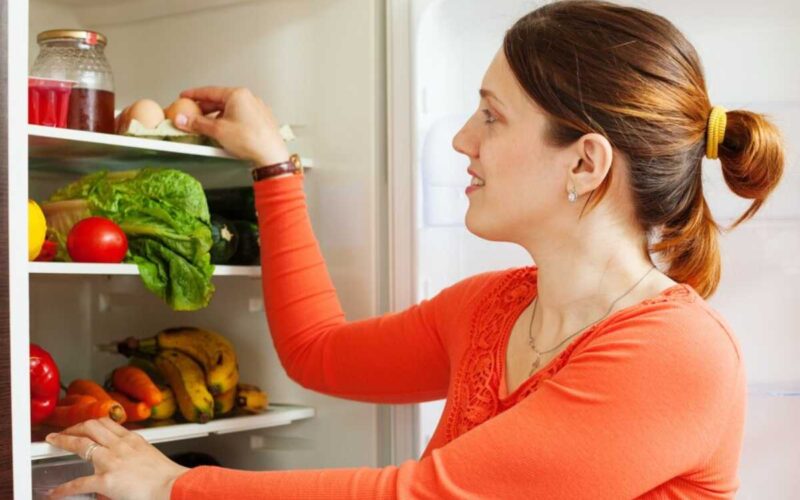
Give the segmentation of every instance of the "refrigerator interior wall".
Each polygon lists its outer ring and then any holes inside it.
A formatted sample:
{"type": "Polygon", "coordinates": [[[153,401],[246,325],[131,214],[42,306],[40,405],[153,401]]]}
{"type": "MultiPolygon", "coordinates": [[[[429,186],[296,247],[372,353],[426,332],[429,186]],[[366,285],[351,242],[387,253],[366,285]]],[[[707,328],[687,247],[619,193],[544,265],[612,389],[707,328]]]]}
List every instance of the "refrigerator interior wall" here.
{"type": "MultiPolygon", "coordinates": [[[[101,2],[82,2],[79,10],[65,2],[32,2],[30,6],[30,65],[38,53],[34,37],[41,31],[68,25],[95,29],[108,36],[107,56],[114,72],[118,110],[139,98],[153,98],[166,107],[182,90],[196,85],[247,86],[268,103],[281,123],[290,123],[304,144],[313,146],[314,170],[306,174],[306,193],[313,226],[348,321],[378,314],[382,291],[377,275],[379,252],[384,251],[378,238],[378,211],[386,199],[377,180],[384,163],[385,124],[378,119],[383,111],[379,53],[382,36],[382,3],[371,0],[298,0],[290,2],[254,2],[127,23],[123,18],[110,24],[88,25],[83,22],[101,2]]],[[[65,381],[88,375],[99,382],[122,358],[95,352],[92,345],[130,336],[148,336],[168,326],[189,325],[212,328],[230,337],[239,352],[242,380],[256,383],[269,393],[271,402],[300,404],[315,407],[317,417],[288,426],[163,445],[164,450],[210,451],[227,466],[254,469],[277,469],[379,465],[378,406],[325,397],[302,388],[287,378],[273,349],[264,314],[259,280],[245,277],[214,277],[217,290],[210,307],[198,313],[174,313],[145,289],[137,276],[34,276],[30,278],[31,340],[47,347],[59,363],[65,381]],[[249,452],[251,442],[261,450],[249,452]]],[[[30,196],[40,200],[76,176],[30,172],[30,196]]],[[[197,170],[190,171],[207,186],[247,185],[247,171],[227,172],[197,170]]],[[[113,20],[113,5],[104,5],[103,15],[113,20]]],[[[114,4],[126,9],[133,1],[114,4]]]]}
{"type": "MultiPolygon", "coordinates": [[[[795,361],[800,355],[800,312],[797,307],[800,295],[795,283],[800,272],[796,257],[800,251],[800,173],[800,95],[796,92],[800,85],[800,35],[796,30],[800,14],[793,0],[773,0],[761,2],[665,2],[652,0],[628,2],[664,15],[681,29],[698,50],[706,72],[708,92],[713,103],[733,110],[738,107],[768,114],[782,130],[787,148],[785,179],[755,218],[720,239],[724,273],[718,292],[709,301],[730,323],[745,352],[751,393],[741,472],[741,498],[782,497],[783,492],[800,489],[798,475],[788,472],[800,466],[800,442],[787,424],[800,416],[800,398],[769,396],[770,392],[790,393],[800,389],[800,372],[795,361]]],[[[418,300],[432,297],[444,287],[482,271],[529,265],[531,256],[517,245],[484,241],[467,231],[463,219],[469,203],[463,191],[470,181],[467,158],[452,149],[452,138],[479,104],[478,90],[488,65],[501,46],[504,33],[517,19],[542,3],[513,0],[490,2],[457,0],[417,1],[416,21],[412,28],[414,55],[415,138],[417,143],[418,300]]],[[[733,196],[723,181],[719,161],[706,161],[703,167],[704,188],[715,218],[726,227],[745,211],[750,202],[733,196]]],[[[442,407],[440,402],[420,406],[420,448],[424,447],[437,423],[442,407]]]]}

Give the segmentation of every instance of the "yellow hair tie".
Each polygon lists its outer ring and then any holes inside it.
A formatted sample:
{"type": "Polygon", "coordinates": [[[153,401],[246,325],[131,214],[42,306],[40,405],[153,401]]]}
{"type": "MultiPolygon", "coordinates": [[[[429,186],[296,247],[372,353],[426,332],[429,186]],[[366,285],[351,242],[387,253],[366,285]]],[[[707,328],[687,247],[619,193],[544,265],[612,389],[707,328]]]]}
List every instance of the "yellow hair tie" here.
{"type": "Polygon", "coordinates": [[[727,123],[727,110],[723,107],[714,105],[709,116],[707,127],[707,141],[706,156],[710,159],[718,159],[718,146],[723,142],[727,123]]]}

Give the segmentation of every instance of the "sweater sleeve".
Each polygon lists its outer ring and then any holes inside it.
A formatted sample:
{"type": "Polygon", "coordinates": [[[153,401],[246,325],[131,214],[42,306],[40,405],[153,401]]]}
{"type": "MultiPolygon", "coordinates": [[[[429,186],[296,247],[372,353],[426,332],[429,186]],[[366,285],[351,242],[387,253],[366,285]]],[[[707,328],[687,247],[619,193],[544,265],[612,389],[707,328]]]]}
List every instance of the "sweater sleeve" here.
{"type": "Polygon", "coordinates": [[[172,499],[215,498],[236,490],[238,498],[313,499],[431,499],[528,498],[543,499],[579,498],[608,499],[635,498],[677,476],[699,468],[708,461],[729,418],[741,418],[731,411],[731,399],[744,389],[743,367],[726,333],[700,318],[705,313],[690,309],[683,315],[660,316],[656,313],[629,318],[574,352],[570,362],[517,405],[476,427],[419,461],[408,461],[396,467],[295,471],[244,472],[211,467],[195,468],[177,479],[172,499]]]}
{"type": "Polygon", "coordinates": [[[262,260],[263,292],[267,316],[273,342],[281,362],[289,376],[304,387],[331,395],[356,400],[380,403],[406,403],[445,398],[449,377],[449,359],[440,335],[442,311],[446,304],[458,303],[459,287],[455,286],[403,312],[347,323],[312,228],[307,209],[302,175],[258,182],[255,186],[256,207],[259,217],[262,260]]]}

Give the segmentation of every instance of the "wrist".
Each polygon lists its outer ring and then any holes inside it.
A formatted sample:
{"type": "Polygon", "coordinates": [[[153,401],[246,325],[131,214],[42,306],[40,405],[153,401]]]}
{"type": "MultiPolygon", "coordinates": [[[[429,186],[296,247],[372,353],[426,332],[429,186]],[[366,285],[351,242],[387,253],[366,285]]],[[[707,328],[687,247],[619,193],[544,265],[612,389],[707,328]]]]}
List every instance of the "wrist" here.
{"type": "Polygon", "coordinates": [[[190,470],[189,468],[178,466],[179,468],[176,473],[170,475],[163,489],[163,494],[159,497],[169,500],[172,496],[172,492],[175,484],[178,479],[184,474],[190,470]]]}
{"type": "Polygon", "coordinates": [[[288,161],[291,156],[287,148],[280,148],[282,149],[256,153],[251,160],[251,168],[255,168],[282,163],[288,161]]]}

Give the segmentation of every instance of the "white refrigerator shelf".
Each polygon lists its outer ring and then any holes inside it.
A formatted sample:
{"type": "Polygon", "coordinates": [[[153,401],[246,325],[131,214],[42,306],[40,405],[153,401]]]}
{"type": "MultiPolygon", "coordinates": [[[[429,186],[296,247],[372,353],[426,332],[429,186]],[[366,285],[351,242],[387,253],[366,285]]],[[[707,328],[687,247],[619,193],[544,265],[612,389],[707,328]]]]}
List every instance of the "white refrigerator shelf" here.
{"type": "MultiPolygon", "coordinates": [[[[119,275],[139,275],[138,269],[135,264],[109,264],[87,263],[47,262],[29,262],[28,267],[29,274],[42,275],[106,275],[110,276],[119,275]]],[[[214,276],[236,276],[257,278],[261,276],[261,266],[237,266],[217,265],[214,272],[214,276]]]]}
{"type": "MultiPolygon", "coordinates": [[[[204,424],[192,423],[185,423],[145,429],[134,431],[140,434],[150,443],[158,443],[206,437],[206,436],[232,433],[272,427],[288,425],[296,421],[311,418],[315,415],[315,410],[310,407],[287,405],[270,405],[267,411],[261,414],[219,418],[204,424]]],[[[32,442],[31,447],[31,460],[36,461],[51,458],[72,455],[71,453],[58,449],[45,442],[32,442]]]]}
{"type": "MultiPolygon", "coordinates": [[[[236,165],[246,165],[246,163],[230,155],[222,149],[209,146],[124,136],[34,125],[28,125],[29,149],[29,162],[31,171],[62,172],[81,174],[90,173],[100,168],[112,170],[126,170],[148,166],[168,167],[189,170],[222,168],[227,169],[236,165]]],[[[311,168],[313,163],[312,159],[302,158],[303,167],[311,168]]]]}

